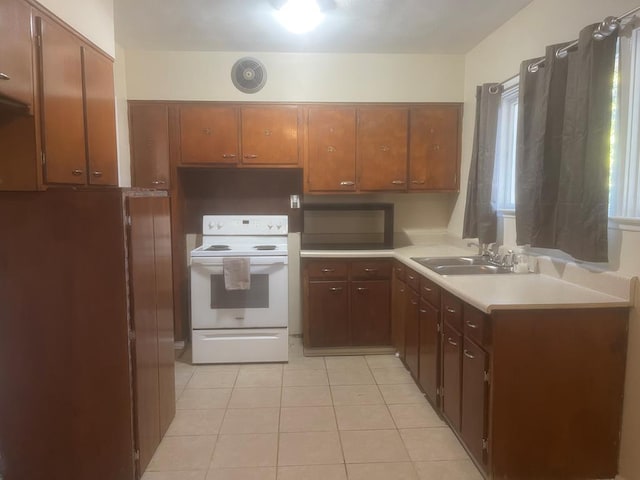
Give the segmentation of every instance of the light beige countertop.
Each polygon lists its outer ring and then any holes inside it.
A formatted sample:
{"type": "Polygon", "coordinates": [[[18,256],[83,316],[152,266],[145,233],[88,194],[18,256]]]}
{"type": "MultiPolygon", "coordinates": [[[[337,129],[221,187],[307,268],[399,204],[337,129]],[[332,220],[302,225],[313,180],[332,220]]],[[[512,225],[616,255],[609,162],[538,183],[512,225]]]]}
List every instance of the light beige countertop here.
{"type": "Polygon", "coordinates": [[[466,242],[444,235],[439,235],[430,239],[425,237],[419,245],[412,245],[389,250],[301,250],[300,257],[307,258],[395,258],[471,305],[487,313],[497,310],[577,308],[598,308],[627,307],[632,305],[632,295],[635,278],[621,275],[614,272],[591,270],[573,263],[560,262],[547,257],[537,257],[539,273],[470,275],[440,275],[412,260],[411,257],[435,257],[477,254],[477,250],[464,246],[466,242]]]}

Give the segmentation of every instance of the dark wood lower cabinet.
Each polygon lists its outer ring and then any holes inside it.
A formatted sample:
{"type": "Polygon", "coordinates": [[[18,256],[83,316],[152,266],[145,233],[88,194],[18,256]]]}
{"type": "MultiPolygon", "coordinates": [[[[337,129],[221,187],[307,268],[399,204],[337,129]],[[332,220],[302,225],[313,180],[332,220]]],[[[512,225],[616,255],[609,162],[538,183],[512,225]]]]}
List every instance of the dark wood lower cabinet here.
{"type": "Polygon", "coordinates": [[[393,345],[397,351],[400,358],[404,361],[406,356],[405,343],[405,324],[407,295],[408,295],[406,283],[402,280],[394,276],[392,290],[392,335],[393,345]]]}
{"type": "Polygon", "coordinates": [[[334,282],[309,282],[307,299],[308,303],[308,337],[309,345],[313,347],[322,347],[345,346],[349,344],[349,293],[347,281],[336,281],[334,282]]]}
{"type": "Polygon", "coordinates": [[[439,325],[439,310],[435,308],[425,300],[420,300],[419,321],[419,374],[418,383],[428,398],[434,406],[438,406],[439,402],[438,396],[440,377],[439,372],[440,358],[439,325]]]}
{"type": "Polygon", "coordinates": [[[351,316],[352,344],[357,345],[390,345],[390,324],[389,319],[390,301],[389,280],[373,280],[371,281],[351,281],[351,316]]]}
{"type": "Polygon", "coordinates": [[[475,459],[485,467],[487,461],[488,427],[488,398],[489,394],[488,381],[489,358],[486,352],[465,337],[463,346],[462,365],[461,428],[461,435],[468,449],[475,459]]]}
{"type": "Polygon", "coordinates": [[[408,289],[405,306],[406,311],[404,320],[405,322],[405,356],[404,360],[406,365],[414,379],[418,380],[419,370],[419,343],[420,339],[419,326],[419,296],[417,292],[411,288],[408,289]]]}
{"type": "Polygon", "coordinates": [[[442,407],[443,413],[451,425],[455,430],[460,431],[461,409],[461,368],[462,338],[461,334],[447,323],[445,322],[443,327],[442,346],[442,359],[443,365],[442,388],[442,407]]]}
{"type": "MultiPolygon", "coordinates": [[[[125,245],[127,236],[123,195],[119,189],[74,191],[65,189],[44,192],[0,193],[0,215],[5,229],[0,240],[0,476],[9,480],[132,480],[141,474],[135,464],[134,418],[146,407],[137,403],[132,394],[129,305],[145,304],[157,311],[159,303],[168,303],[164,293],[151,293],[155,286],[167,281],[143,275],[150,282],[149,295],[158,299],[155,303],[144,301],[127,287],[128,270],[125,245]]],[[[146,229],[130,253],[130,258],[160,268],[147,252],[154,250],[154,240],[160,252],[171,239],[162,235],[159,243],[146,229]]],[[[173,342],[163,334],[153,333],[153,321],[148,319],[148,326],[138,332],[138,338],[154,338],[165,347],[173,342]]],[[[141,370],[158,369],[158,354],[164,347],[155,348],[135,373],[140,378],[141,370]]],[[[167,383],[173,384],[173,374],[165,366],[164,373],[155,375],[161,391],[167,391],[167,383]]],[[[170,420],[174,392],[167,401],[161,399],[159,410],[165,412],[165,423],[170,420]]],[[[136,314],[135,306],[133,324],[144,322],[136,314]]],[[[157,326],[172,322],[165,317],[157,326]]],[[[154,236],[161,230],[153,229],[154,236]]]]}

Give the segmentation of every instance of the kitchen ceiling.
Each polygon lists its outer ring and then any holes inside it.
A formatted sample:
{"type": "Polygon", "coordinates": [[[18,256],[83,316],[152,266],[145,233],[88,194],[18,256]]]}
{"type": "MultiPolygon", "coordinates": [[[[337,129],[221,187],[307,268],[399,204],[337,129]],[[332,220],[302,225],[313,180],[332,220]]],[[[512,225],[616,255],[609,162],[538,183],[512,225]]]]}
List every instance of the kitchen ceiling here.
{"type": "Polygon", "coordinates": [[[274,17],[274,9],[269,0],[114,0],[115,10],[116,42],[127,49],[191,51],[297,52],[350,53],[399,53],[462,54],[468,51],[491,32],[528,4],[532,0],[335,0],[336,7],[325,12],[325,19],[315,31],[300,36],[287,32],[274,17]]]}

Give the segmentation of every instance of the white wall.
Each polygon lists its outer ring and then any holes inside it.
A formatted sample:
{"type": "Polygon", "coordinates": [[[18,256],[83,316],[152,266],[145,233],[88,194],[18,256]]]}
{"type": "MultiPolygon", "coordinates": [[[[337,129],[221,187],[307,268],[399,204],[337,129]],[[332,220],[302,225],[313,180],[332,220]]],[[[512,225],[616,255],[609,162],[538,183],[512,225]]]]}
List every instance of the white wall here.
{"type": "Polygon", "coordinates": [[[459,55],[362,55],[209,52],[156,52],[127,50],[127,88],[130,99],[179,100],[327,102],[462,101],[464,65],[464,57],[459,55]],[[249,55],[255,57],[265,64],[267,75],[266,86],[257,94],[245,94],[237,90],[232,83],[230,73],[233,64],[240,58],[249,55]]]}
{"type": "Polygon", "coordinates": [[[114,19],[114,5],[113,0],[38,0],[44,7],[48,9],[111,56],[115,56],[114,19]]]}
{"type": "MultiPolygon", "coordinates": [[[[546,45],[577,38],[579,30],[586,25],[597,22],[610,15],[619,15],[638,6],[637,0],[614,0],[606,2],[599,0],[567,0],[560,2],[553,0],[534,0],[531,4],[495,31],[467,54],[465,65],[464,92],[464,117],[463,126],[461,188],[449,225],[449,230],[460,237],[462,230],[466,189],[473,134],[475,111],[475,86],[485,82],[502,81],[517,73],[522,60],[543,55],[546,45]]],[[[637,453],[640,442],[640,317],[640,293],[636,291],[636,302],[630,321],[627,370],[620,463],[620,474],[627,480],[640,480],[640,457],[637,453]]],[[[640,275],[640,232],[611,230],[610,263],[611,269],[632,275],[640,275]]],[[[513,243],[513,218],[504,218],[505,243],[513,243]]]]}
{"type": "Polygon", "coordinates": [[[131,187],[130,156],[127,97],[125,52],[121,45],[116,44],[114,68],[116,111],[116,121],[117,141],[118,163],[119,186],[124,187],[131,187]]]}

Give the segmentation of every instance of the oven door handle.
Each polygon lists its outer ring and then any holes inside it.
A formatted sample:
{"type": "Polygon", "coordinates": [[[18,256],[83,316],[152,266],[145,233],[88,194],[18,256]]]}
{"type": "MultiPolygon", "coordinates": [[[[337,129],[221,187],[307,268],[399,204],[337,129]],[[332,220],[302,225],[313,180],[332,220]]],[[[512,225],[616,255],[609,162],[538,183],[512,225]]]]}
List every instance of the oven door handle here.
{"type": "MultiPolygon", "coordinates": [[[[277,264],[288,265],[288,257],[263,257],[257,256],[255,257],[250,257],[250,266],[279,265],[277,264]]],[[[192,257],[190,262],[194,265],[209,266],[222,267],[223,264],[222,259],[224,257],[215,257],[220,260],[213,261],[209,258],[192,257]]]]}

